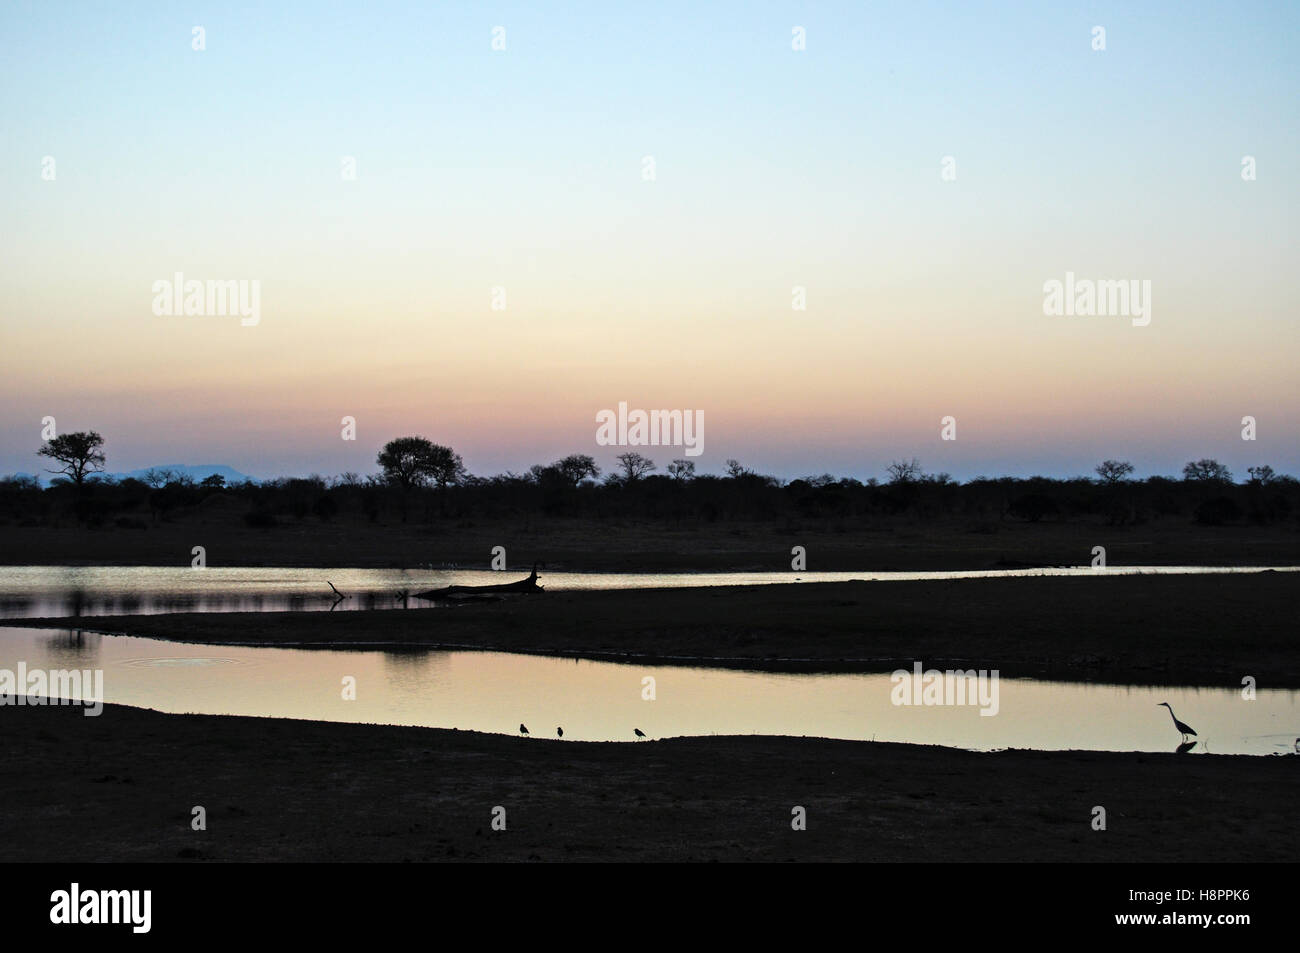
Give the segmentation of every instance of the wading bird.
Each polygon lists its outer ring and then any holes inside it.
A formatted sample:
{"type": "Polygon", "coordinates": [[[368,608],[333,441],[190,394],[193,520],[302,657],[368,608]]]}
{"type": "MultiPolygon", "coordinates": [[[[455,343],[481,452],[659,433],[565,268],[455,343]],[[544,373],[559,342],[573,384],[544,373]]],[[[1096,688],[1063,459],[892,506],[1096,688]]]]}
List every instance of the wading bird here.
{"type": "Polygon", "coordinates": [[[519,730],[522,735],[528,735],[529,731],[522,722],[519,727],[519,730]]]}
{"type": "Polygon", "coordinates": [[[1180,721],[1175,717],[1171,706],[1167,703],[1160,703],[1158,707],[1162,706],[1168,709],[1177,730],[1179,730],[1185,741],[1188,735],[1196,736],[1197,734],[1191,727],[1180,721]]]}
{"type": "Polygon", "coordinates": [[[557,727],[557,736],[561,738],[563,737],[563,731],[562,727],[557,727]]]}
{"type": "Polygon", "coordinates": [[[644,738],[647,736],[638,728],[634,728],[634,734],[639,738],[644,738]]]}

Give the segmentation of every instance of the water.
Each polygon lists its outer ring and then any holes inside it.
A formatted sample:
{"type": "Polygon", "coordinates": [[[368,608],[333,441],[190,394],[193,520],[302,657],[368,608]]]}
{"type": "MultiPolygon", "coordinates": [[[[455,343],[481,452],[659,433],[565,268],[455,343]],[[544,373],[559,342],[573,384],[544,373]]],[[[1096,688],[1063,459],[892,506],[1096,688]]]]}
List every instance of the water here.
{"type": "Polygon", "coordinates": [[[673,666],[650,666],[474,651],[354,651],[208,646],[62,630],[0,627],[0,669],[94,669],[103,670],[104,701],[167,711],[428,726],[514,734],[523,721],[540,744],[555,740],[555,727],[563,726],[566,740],[633,742],[635,727],[653,738],[717,734],[788,735],[933,744],[980,750],[1007,748],[1173,751],[1181,740],[1161,702],[1170,702],[1178,718],[1200,732],[1193,753],[1266,755],[1291,752],[1300,731],[1300,690],[1260,690],[1255,701],[1242,700],[1240,690],[1062,683],[1022,679],[999,679],[997,715],[981,716],[977,707],[913,707],[892,705],[889,674],[784,674],[673,666]],[[342,700],[344,677],[356,678],[356,701],[342,700]],[[642,700],[644,677],[655,678],[655,701],[642,700]]]}
{"type": "MultiPolygon", "coordinates": [[[[116,567],[21,566],[0,568],[0,618],[20,618],[235,611],[317,611],[431,607],[434,603],[413,599],[403,601],[398,594],[452,585],[494,584],[523,578],[525,571],[260,568],[116,567]],[[339,602],[330,588],[331,583],[350,598],[339,602]]],[[[1110,576],[1142,573],[1165,574],[1278,571],[1296,571],[1299,567],[1173,567],[1111,567],[1100,571],[1085,567],[981,571],[869,572],[584,573],[541,572],[540,583],[551,591],[749,585],[800,582],[886,581],[1039,576],[1110,576]]]]}

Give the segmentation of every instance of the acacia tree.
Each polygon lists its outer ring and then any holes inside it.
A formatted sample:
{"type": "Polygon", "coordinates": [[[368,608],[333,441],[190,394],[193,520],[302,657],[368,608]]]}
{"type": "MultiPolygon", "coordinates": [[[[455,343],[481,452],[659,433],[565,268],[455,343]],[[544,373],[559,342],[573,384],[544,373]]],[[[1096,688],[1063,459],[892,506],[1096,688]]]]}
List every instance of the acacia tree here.
{"type": "Polygon", "coordinates": [[[922,479],[923,473],[920,461],[914,457],[909,461],[897,461],[889,465],[885,470],[889,475],[891,484],[910,484],[918,482],[922,479]]]}
{"type": "Polygon", "coordinates": [[[680,458],[674,460],[668,465],[667,470],[670,477],[679,482],[688,482],[695,477],[695,462],[680,458]]]}
{"type": "Polygon", "coordinates": [[[1135,471],[1134,465],[1126,461],[1106,460],[1094,468],[1101,482],[1108,485],[1113,485],[1119,483],[1135,471]]]}
{"type": "Polygon", "coordinates": [[[435,444],[423,437],[415,436],[394,439],[385,445],[378,455],[377,460],[386,481],[405,490],[435,484],[439,489],[458,482],[466,476],[462,458],[449,447],[435,444]]]}
{"type": "Polygon", "coordinates": [[[436,444],[420,436],[392,439],[378,454],[377,461],[382,469],[385,482],[401,488],[401,516],[406,521],[407,492],[413,488],[425,487],[431,484],[437,487],[440,513],[446,513],[445,487],[464,481],[467,474],[461,457],[449,447],[436,444]]]}
{"type": "Polygon", "coordinates": [[[36,454],[52,459],[63,465],[61,469],[46,471],[67,476],[78,489],[82,488],[85,479],[89,474],[103,471],[106,458],[102,450],[104,438],[95,431],[69,433],[53,437],[36,454]]]}
{"type": "Polygon", "coordinates": [[[566,482],[575,487],[585,479],[598,477],[602,472],[592,456],[580,454],[573,454],[553,463],[552,468],[561,475],[566,482]]]}
{"type": "Polygon", "coordinates": [[[1232,474],[1228,467],[1212,459],[1204,459],[1188,463],[1183,469],[1183,478],[1187,481],[1196,481],[1232,483],[1232,474]]]}
{"type": "Polygon", "coordinates": [[[1258,485],[1267,485],[1275,481],[1276,475],[1272,467],[1268,465],[1253,467],[1249,467],[1248,472],[1250,476],[1250,483],[1258,485]]]}
{"type": "Polygon", "coordinates": [[[623,480],[627,483],[633,482],[652,472],[656,467],[653,461],[636,452],[629,452],[619,455],[617,459],[623,471],[623,480]]]}

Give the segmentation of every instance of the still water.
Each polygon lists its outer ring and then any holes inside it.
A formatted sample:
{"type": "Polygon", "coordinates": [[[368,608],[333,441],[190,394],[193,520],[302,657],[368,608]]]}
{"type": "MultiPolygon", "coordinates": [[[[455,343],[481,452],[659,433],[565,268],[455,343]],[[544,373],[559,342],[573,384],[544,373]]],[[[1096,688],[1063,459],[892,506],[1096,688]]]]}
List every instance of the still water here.
{"type": "MultiPolygon", "coordinates": [[[[115,567],[19,566],[0,568],[0,618],[20,618],[233,611],[333,611],[431,607],[433,602],[402,598],[401,594],[448,586],[493,584],[521,579],[525,571],[261,568],[115,567]],[[330,588],[331,584],[349,597],[339,602],[330,588]]],[[[1100,571],[1085,567],[980,571],[871,572],[584,573],[541,571],[538,581],[551,591],[748,585],[799,582],[885,581],[1042,576],[1107,576],[1142,573],[1165,574],[1278,571],[1296,571],[1298,567],[1111,567],[1100,571]]]]}
{"type": "Polygon", "coordinates": [[[1200,734],[1191,753],[1290,754],[1300,736],[1300,691],[1262,689],[1254,701],[1243,700],[1239,690],[1061,683],[1023,679],[998,679],[998,714],[982,717],[977,706],[895,706],[889,674],[793,674],[627,664],[475,651],[353,651],[210,646],[64,630],[0,627],[0,669],[16,672],[21,661],[30,670],[98,669],[103,672],[103,701],[173,712],[257,716],[442,727],[515,735],[524,722],[537,743],[556,743],[556,727],[564,727],[564,740],[635,742],[636,727],[652,738],[717,734],[769,734],[934,744],[980,750],[1007,748],[1175,751],[1181,739],[1161,701],[1200,734]],[[343,700],[343,679],[356,678],[356,700],[343,700]],[[646,676],[655,678],[655,700],[643,700],[646,676]]]}

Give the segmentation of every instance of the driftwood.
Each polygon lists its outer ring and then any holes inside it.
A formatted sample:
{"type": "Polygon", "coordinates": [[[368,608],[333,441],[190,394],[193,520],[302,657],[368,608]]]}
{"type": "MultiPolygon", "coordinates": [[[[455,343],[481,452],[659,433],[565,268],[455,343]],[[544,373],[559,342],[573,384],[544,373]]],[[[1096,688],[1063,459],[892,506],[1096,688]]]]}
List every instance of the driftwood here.
{"type": "Polygon", "coordinates": [[[444,600],[469,599],[496,594],[521,593],[534,593],[544,591],[537,581],[536,564],[529,577],[511,583],[477,586],[456,585],[410,594],[415,598],[430,600],[444,600]]]}

